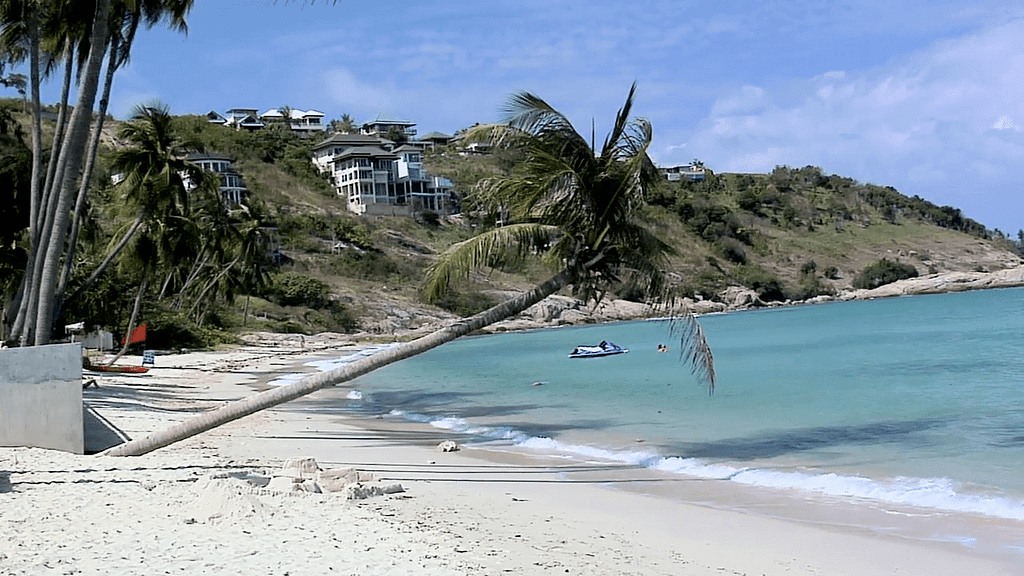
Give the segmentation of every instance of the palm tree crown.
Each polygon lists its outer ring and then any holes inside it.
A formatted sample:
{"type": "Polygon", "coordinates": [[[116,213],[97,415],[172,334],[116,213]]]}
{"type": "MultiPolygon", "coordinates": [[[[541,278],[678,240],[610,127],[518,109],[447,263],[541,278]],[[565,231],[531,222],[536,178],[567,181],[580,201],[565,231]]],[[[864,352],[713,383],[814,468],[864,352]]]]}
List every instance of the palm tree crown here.
{"type": "MultiPolygon", "coordinates": [[[[630,118],[636,87],[634,83],[599,152],[578,133],[566,117],[534,94],[518,93],[508,101],[505,124],[475,127],[466,136],[470,139],[488,139],[495,145],[519,149],[525,156],[510,177],[497,177],[482,181],[474,195],[481,206],[506,213],[513,224],[496,228],[450,248],[429,271],[425,291],[429,300],[441,297],[452,281],[512,254],[519,257],[541,252],[579,299],[600,301],[606,290],[620,284],[638,291],[653,305],[668,305],[673,301],[663,271],[673,248],[656,237],[639,222],[639,209],[644,205],[647,192],[657,183],[658,173],[647,153],[654,132],[646,119],[630,118]]],[[[713,389],[714,375],[712,356],[696,321],[686,314],[672,328],[681,335],[688,360],[697,375],[713,389]]]]}

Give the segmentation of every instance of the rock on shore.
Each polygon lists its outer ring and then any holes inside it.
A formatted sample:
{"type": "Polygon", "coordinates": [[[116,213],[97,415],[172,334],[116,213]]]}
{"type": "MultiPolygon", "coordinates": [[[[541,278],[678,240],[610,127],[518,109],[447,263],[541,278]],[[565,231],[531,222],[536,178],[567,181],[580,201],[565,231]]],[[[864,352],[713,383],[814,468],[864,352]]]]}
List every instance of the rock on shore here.
{"type": "Polygon", "coordinates": [[[984,289],[1004,288],[1024,286],[1024,265],[993,272],[949,272],[902,280],[870,290],[854,290],[842,293],[837,299],[841,300],[867,299],[914,295],[942,293],[984,289]]]}
{"type": "MultiPolygon", "coordinates": [[[[644,304],[622,300],[606,300],[595,307],[572,297],[553,295],[514,317],[487,327],[484,331],[492,333],[519,330],[537,329],[549,327],[632,320],[677,314],[687,310],[697,315],[763,307],[769,305],[761,300],[755,291],[742,287],[732,286],[724,289],[717,301],[684,299],[673,308],[653,309],[644,304]]],[[[775,306],[788,304],[817,303],[833,301],[861,300],[902,296],[1024,286],[1024,265],[993,272],[947,272],[898,281],[870,290],[846,290],[835,296],[821,296],[802,302],[771,303],[775,306]]],[[[500,297],[510,297],[515,293],[495,293],[500,297]]]]}

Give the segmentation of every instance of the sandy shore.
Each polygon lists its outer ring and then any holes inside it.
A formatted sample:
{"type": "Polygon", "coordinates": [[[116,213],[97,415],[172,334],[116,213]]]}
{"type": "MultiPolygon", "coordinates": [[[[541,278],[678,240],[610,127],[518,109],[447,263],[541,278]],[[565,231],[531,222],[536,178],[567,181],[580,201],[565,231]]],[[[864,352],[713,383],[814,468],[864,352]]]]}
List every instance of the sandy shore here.
{"type": "MultiPolygon", "coordinates": [[[[345,396],[344,388],[321,391],[311,396],[241,420],[143,457],[125,458],[74,455],[30,448],[0,448],[0,574],[271,574],[446,575],[469,574],[714,575],[1009,575],[1024,571],[953,546],[901,540],[813,522],[799,522],[681,502],[626,489],[640,472],[615,466],[573,463],[474,448],[442,453],[435,447],[450,436],[439,430],[381,419],[362,420],[330,413],[323,400],[345,396]],[[376,477],[367,487],[401,485],[404,491],[351,500],[342,493],[283,492],[263,486],[291,458],[313,458],[324,471],[356,469],[376,477]]],[[[319,341],[243,347],[231,352],[195,353],[158,357],[156,368],[144,377],[106,376],[84,392],[87,404],[129,436],[138,437],[228,401],[246,396],[278,374],[292,372],[308,357],[341,341],[319,341]]]]}

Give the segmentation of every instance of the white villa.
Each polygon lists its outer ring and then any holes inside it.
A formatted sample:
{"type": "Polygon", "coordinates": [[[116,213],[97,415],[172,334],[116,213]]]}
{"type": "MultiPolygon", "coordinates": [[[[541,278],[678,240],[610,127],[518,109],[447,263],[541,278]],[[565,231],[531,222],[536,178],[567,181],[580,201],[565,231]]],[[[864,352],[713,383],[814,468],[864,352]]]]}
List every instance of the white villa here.
{"type": "Polygon", "coordinates": [[[659,170],[668,181],[675,182],[684,180],[689,181],[696,182],[705,180],[706,174],[703,163],[698,161],[689,164],[665,168],[659,168],[659,170]]]}
{"type": "Polygon", "coordinates": [[[280,109],[271,109],[259,115],[259,119],[267,124],[274,123],[282,123],[287,122],[289,128],[293,131],[305,135],[309,135],[325,131],[325,125],[323,121],[325,114],[316,110],[303,111],[294,109],[284,111],[290,112],[288,120],[280,109]]]}
{"type": "Polygon", "coordinates": [[[335,134],[313,147],[313,162],[321,172],[329,174],[336,192],[346,197],[349,210],[360,215],[407,215],[428,210],[444,215],[456,213],[460,210],[453,192],[454,184],[447,178],[429,175],[423,169],[421,148],[405,145],[396,148],[394,142],[378,137],[365,134],[335,134]]]}
{"type": "MultiPolygon", "coordinates": [[[[240,175],[233,167],[233,158],[212,154],[204,154],[194,153],[185,158],[190,162],[207,171],[215,173],[220,179],[219,191],[225,204],[229,209],[246,203],[249,193],[245,186],[240,175]]],[[[191,190],[196,185],[184,174],[184,181],[186,188],[191,190]]]]}
{"type": "Polygon", "coordinates": [[[415,128],[416,124],[405,120],[391,119],[379,114],[376,119],[362,124],[360,127],[360,134],[375,136],[382,138],[386,138],[393,130],[397,130],[406,136],[408,140],[412,140],[415,136],[417,132],[415,128]]]}
{"type": "MultiPolygon", "coordinates": [[[[284,113],[278,109],[271,109],[260,114],[255,108],[232,108],[224,115],[214,111],[209,111],[206,115],[208,122],[227,126],[239,130],[257,130],[262,129],[273,123],[286,123],[284,113]]],[[[325,114],[316,110],[305,111],[292,109],[287,120],[288,127],[293,131],[304,135],[317,134],[325,131],[324,118],[325,114]]]]}

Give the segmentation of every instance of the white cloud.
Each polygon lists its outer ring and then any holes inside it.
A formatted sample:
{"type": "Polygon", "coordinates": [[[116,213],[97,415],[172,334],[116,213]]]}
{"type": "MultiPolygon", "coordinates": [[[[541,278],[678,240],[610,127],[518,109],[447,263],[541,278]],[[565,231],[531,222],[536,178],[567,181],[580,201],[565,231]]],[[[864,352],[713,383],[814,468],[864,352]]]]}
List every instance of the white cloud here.
{"type": "MultiPolygon", "coordinates": [[[[879,184],[893,185],[908,195],[918,194],[937,203],[955,205],[985,224],[1007,229],[1010,217],[1024,223],[1023,178],[1019,175],[1024,159],[1024,134],[1012,118],[1024,117],[1024,53],[1018,48],[1024,33],[1024,19],[950,41],[944,41],[887,66],[866,72],[834,71],[784,86],[743,86],[719,98],[686,141],[688,148],[715,170],[766,172],[778,164],[801,166],[812,163],[832,172],[879,184]]],[[[664,149],[681,146],[678,141],[666,145],[664,149]]]]}
{"type": "Polygon", "coordinates": [[[1022,129],[1017,125],[1014,122],[1009,116],[1004,115],[999,117],[993,125],[992,128],[996,130],[1010,130],[1019,132],[1022,129]]]}
{"type": "Polygon", "coordinates": [[[376,114],[382,112],[391,115],[401,114],[395,110],[398,98],[398,93],[394,88],[380,87],[362,81],[346,68],[331,68],[323,73],[326,96],[343,108],[348,107],[353,108],[355,114],[376,114]]]}

